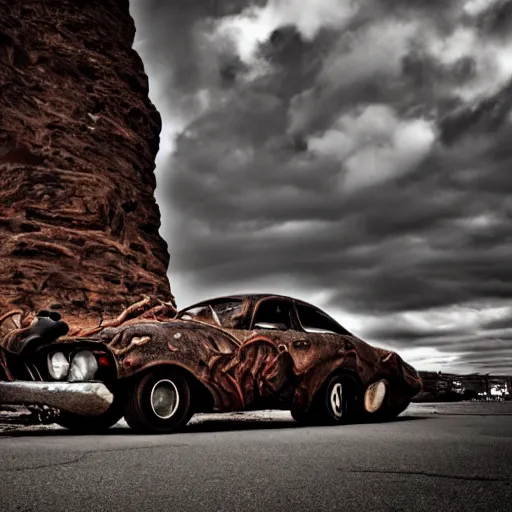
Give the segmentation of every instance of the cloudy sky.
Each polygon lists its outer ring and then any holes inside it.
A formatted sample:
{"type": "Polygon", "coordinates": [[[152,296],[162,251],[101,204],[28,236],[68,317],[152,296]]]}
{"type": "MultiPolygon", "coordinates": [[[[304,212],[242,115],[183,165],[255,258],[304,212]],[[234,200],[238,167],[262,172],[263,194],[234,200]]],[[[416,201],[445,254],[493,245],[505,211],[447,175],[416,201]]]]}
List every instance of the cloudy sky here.
{"type": "Polygon", "coordinates": [[[236,292],[267,291],[294,296],[319,305],[358,335],[377,345],[393,348],[420,369],[512,373],[512,0],[132,0],[131,8],[137,27],[136,47],[150,77],[151,97],[163,116],[164,127],[157,165],[157,197],[162,213],[161,235],[169,242],[171,287],[180,307],[208,297],[236,292]]]}

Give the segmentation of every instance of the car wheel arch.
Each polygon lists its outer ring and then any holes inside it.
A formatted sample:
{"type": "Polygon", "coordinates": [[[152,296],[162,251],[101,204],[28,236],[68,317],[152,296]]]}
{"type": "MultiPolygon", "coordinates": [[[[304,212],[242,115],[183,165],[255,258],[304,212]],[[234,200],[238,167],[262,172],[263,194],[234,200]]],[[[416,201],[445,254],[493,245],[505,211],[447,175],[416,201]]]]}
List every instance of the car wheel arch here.
{"type": "Polygon", "coordinates": [[[196,412],[210,412],[214,410],[215,404],[215,398],[214,391],[197,377],[191,370],[180,364],[175,362],[166,362],[159,361],[147,364],[139,368],[129,377],[125,380],[131,379],[140,378],[145,374],[151,371],[164,368],[180,373],[187,381],[190,387],[193,399],[193,406],[196,412]]]}
{"type": "Polygon", "coordinates": [[[357,385],[363,389],[364,385],[358,374],[356,370],[351,368],[347,368],[340,366],[335,369],[322,381],[321,385],[317,389],[316,393],[325,386],[326,383],[330,381],[333,377],[337,376],[341,376],[349,378],[354,380],[357,385]]]}

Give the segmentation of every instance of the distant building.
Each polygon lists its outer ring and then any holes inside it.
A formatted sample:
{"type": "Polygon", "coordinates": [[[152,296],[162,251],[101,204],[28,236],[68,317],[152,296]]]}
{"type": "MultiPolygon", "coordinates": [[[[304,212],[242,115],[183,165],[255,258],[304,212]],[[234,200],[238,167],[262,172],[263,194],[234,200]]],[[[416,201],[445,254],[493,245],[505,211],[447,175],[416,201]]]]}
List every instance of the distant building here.
{"type": "Polygon", "coordinates": [[[419,372],[423,380],[423,388],[421,393],[415,397],[413,401],[450,401],[474,399],[512,399],[512,376],[500,376],[485,374],[483,375],[478,373],[465,375],[451,374],[439,372],[419,372]]]}

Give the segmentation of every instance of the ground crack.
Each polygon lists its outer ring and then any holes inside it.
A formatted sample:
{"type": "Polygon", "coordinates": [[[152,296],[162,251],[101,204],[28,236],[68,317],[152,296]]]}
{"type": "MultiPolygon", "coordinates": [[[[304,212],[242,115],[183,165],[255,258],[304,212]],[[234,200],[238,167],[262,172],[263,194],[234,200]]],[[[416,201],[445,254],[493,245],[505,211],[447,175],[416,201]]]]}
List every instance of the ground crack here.
{"type": "Polygon", "coordinates": [[[74,459],[66,461],[60,462],[56,462],[38,465],[36,466],[32,466],[16,468],[6,469],[0,469],[0,473],[8,473],[28,471],[35,470],[72,465],[77,463],[83,460],[88,456],[90,452],[88,452],[74,459]]]}
{"type": "Polygon", "coordinates": [[[367,470],[363,469],[357,470],[346,470],[342,468],[337,468],[338,471],[350,473],[367,473],[397,475],[410,475],[423,476],[435,478],[453,479],[457,480],[474,481],[499,482],[512,483],[512,480],[507,478],[497,478],[478,476],[450,475],[439,473],[420,471],[404,471],[382,470],[367,470]]]}
{"type": "Polygon", "coordinates": [[[124,452],[140,450],[147,450],[173,447],[174,448],[181,448],[191,446],[188,444],[179,444],[170,446],[164,445],[129,447],[125,447],[117,449],[94,450],[88,451],[77,457],[71,460],[59,462],[50,463],[27,467],[7,469],[0,469],[0,473],[6,473],[19,472],[65,466],[75,464],[83,460],[87,457],[93,455],[102,455],[108,453],[124,452]]]}

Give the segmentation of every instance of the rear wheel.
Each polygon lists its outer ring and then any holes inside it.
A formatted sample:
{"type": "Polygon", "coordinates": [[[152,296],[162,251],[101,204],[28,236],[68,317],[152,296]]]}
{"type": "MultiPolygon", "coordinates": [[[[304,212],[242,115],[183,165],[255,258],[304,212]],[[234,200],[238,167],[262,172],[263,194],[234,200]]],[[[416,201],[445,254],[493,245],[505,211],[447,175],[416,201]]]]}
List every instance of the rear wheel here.
{"type": "Polygon", "coordinates": [[[382,410],[388,396],[388,389],[389,385],[387,381],[382,379],[369,385],[366,390],[364,397],[364,406],[366,411],[370,414],[375,414],[382,410]]]}
{"type": "Polygon", "coordinates": [[[185,377],[174,369],[158,368],[146,373],[134,381],[132,388],[128,395],[124,416],[129,426],[134,430],[141,433],[164,434],[176,432],[186,425],[192,415],[190,387],[185,377]]]}
{"type": "Polygon", "coordinates": [[[329,378],[318,392],[308,412],[292,412],[292,415],[296,421],[308,424],[318,424],[325,425],[344,424],[354,421],[358,416],[358,397],[360,393],[360,386],[356,379],[351,375],[347,373],[337,373],[329,378]]]}
{"type": "Polygon", "coordinates": [[[389,421],[394,419],[402,412],[406,409],[410,402],[407,392],[400,387],[397,383],[393,383],[385,379],[382,379],[370,384],[365,391],[364,400],[364,406],[366,419],[370,421],[389,421]]]}

